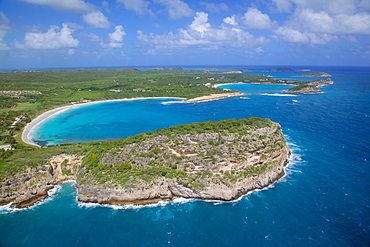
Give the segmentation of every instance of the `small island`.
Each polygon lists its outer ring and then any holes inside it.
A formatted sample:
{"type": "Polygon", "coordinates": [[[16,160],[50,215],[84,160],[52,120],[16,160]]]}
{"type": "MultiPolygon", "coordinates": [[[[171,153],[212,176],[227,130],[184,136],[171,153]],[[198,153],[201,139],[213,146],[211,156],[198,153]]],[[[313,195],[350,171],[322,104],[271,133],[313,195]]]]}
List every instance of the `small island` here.
{"type": "Polygon", "coordinates": [[[89,144],[69,145],[50,147],[47,155],[40,149],[34,151],[44,158],[38,165],[20,171],[4,181],[0,189],[0,203],[5,204],[13,202],[12,206],[19,207],[26,207],[47,196],[47,192],[55,185],[67,180],[75,180],[78,193],[78,200],[85,202],[91,202],[115,204],[141,204],[152,203],[162,200],[171,200],[176,197],[224,200],[228,201],[235,199],[256,188],[262,188],[269,185],[284,175],[284,167],[287,163],[290,151],[282,134],[280,125],[267,119],[253,118],[236,120],[232,119],[214,122],[205,122],[181,125],[142,134],[111,142],[94,142],[89,144]]]}
{"type": "Polygon", "coordinates": [[[331,75],[325,72],[314,72],[312,73],[307,74],[301,76],[303,77],[331,77],[331,75]]]}

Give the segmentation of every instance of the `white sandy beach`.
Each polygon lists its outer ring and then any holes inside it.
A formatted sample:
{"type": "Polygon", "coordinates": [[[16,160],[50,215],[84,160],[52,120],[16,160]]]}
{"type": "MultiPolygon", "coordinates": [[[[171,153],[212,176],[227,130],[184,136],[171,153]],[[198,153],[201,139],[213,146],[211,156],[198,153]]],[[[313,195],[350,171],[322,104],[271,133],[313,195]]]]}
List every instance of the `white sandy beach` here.
{"type": "MultiPolygon", "coordinates": [[[[22,133],[22,142],[39,147],[36,143],[32,142],[31,138],[33,133],[39,125],[48,119],[54,117],[59,114],[67,110],[84,106],[108,102],[130,101],[134,100],[155,99],[176,99],[183,100],[183,102],[194,102],[205,101],[223,98],[225,97],[245,95],[236,91],[232,93],[214,94],[195,98],[187,100],[183,98],[175,97],[148,97],[132,98],[116,99],[99,101],[95,101],[84,103],[73,104],[59,107],[45,112],[41,114],[34,119],[26,125],[22,133]]],[[[226,84],[218,84],[217,86],[224,85],[228,85],[226,84]]],[[[239,84],[237,83],[229,83],[232,84],[239,84]]]]}
{"type": "Polygon", "coordinates": [[[84,106],[101,103],[110,102],[129,101],[133,100],[156,99],[182,99],[184,98],[174,97],[141,97],[139,98],[133,98],[115,99],[111,100],[95,101],[84,103],[74,104],[62,106],[45,112],[41,114],[35,118],[29,123],[24,127],[21,138],[23,142],[32,145],[40,147],[38,145],[31,140],[32,134],[35,131],[36,127],[48,119],[57,115],[67,110],[84,106]]]}

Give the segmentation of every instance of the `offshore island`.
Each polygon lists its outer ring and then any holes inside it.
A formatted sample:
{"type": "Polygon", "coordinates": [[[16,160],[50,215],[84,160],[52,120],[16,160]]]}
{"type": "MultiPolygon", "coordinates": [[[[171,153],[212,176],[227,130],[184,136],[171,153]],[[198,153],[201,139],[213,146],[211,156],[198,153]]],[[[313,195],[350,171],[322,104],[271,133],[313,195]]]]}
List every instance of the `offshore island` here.
{"type": "Polygon", "coordinates": [[[0,91],[3,104],[2,111],[6,113],[4,120],[17,116],[10,129],[2,128],[2,142],[12,144],[10,150],[0,150],[0,204],[10,204],[16,207],[26,207],[46,197],[48,191],[55,185],[67,180],[76,180],[79,201],[120,204],[130,203],[139,204],[152,203],[161,200],[170,200],[176,197],[225,200],[233,200],[253,189],[265,187],[283,176],[290,152],[282,133],[280,125],[267,119],[254,118],[189,124],[158,130],[111,142],[98,142],[39,147],[27,145],[27,127],[23,133],[23,143],[21,133],[26,124],[43,112],[60,107],[70,107],[76,104],[110,100],[120,100],[124,98],[171,97],[182,98],[187,102],[193,102],[217,99],[224,97],[243,95],[238,92],[217,88],[217,84],[243,83],[282,84],[298,85],[297,93],[311,93],[310,89],[302,92],[299,87],[315,87],[333,82],[329,79],[322,79],[311,82],[302,82],[287,80],[277,80],[268,76],[227,73],[212,74],[208,71],[189,71],[181,69],[155,69],[149,70],[123,69],[114,70],[40,71],[9,73],[1,73],[0,78],[3,83],[0,91]],[[48,83],[42,84],[45,79],[48,83]],[[19,111],[13,110],[21,107],[19,111]]]}

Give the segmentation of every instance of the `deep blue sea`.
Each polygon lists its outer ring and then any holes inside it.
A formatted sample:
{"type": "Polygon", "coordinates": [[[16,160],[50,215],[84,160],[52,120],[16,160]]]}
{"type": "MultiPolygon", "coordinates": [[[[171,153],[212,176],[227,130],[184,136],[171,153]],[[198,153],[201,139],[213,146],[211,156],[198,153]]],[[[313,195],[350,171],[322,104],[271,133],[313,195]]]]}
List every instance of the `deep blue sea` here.
{"type": "MultiPolygon", "coordinates": [[[[162,203],[146,206],[110,206],[76,202],[76,191],[72,181],[59,186],[51,197],[38,205],[22,210],[11,210],[6,207],[0,208],[0,246],[213,246],[370,246],[370,67],[307,67],[311,72],[322,71],[331,74],[334,83],[320,88],[325,92],[318,94],[294,95],[284,92],[290,86],[254,85],[241,84],[224,86],[247,94],[240,97],[231,97],[212,101],[192,103],[181,103],[172,99],[156,99],[95,104],[66,111],[47,121],[35,131],[33,140],[43,144],[117,139],[160,128],[186,123],[234,118],[266,117],[280,123],[292,153],[286,176],[268,188],[250,193],[234,202],[226,202],[177,199],[173,202],[162,203]]],[[[309,79],[297,76],[308,72],[282,72],[258,71],[254,73],[269,74],[277,78],[309,79]]]]}

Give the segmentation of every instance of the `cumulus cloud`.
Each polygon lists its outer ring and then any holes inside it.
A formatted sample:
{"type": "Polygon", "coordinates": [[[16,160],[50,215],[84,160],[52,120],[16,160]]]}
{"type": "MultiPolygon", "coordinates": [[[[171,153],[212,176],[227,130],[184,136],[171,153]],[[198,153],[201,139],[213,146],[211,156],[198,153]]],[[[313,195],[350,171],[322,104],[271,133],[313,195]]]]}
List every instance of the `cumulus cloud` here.
{"type": "Polygon", "coordinates": [[[163,35],[146,34],[142,31],[137,32],[138,36],[137,36],[140,41],[147,45],[161,50],[176,49],[180,49],[190,47],[198,47],[202,49],[217,49],[221,46],[227,45],[237,47],[254,47],[268,44],[271,41],[263,37],[256,37],[248,32],[236,27],[231,27],[227,25],[222,25],[218,27],[213,27],[208,21],[208,14],[199,11],[194,18],[194,19],[187,29],[181,29],[176,33],[170,32],[163,35]]]}
{"type": "Polygon", "coordinates": [[[200,2],[200,5],[204,5],[206,7],[207,11],[217,13],[230,10],[228,6],[226,5],[228,4],[223,3],[219,3],[219,4],[204,2],[200,2]]]}
{"type": "Polygon", "coordinates": [[[236,19],[236,15],[232,15],[234,16],[224,18],[223,20],[224,24],[233,26],[237,26],[238,25],[238,21],[236,19]]]}
{"type": "Polygon", "coordinates": [[[180,0],[154,0],[154,2],[165,6],[170,18],[173,19],[180,19],[180,18],[192,16],[194,13],[194,11],[184,2],[180,0]]]}
{"type": "Polygon", "coordinates": [[[84,15],[83,17],[84,21],[90,25],[95,28],[109,28],[110,24],[107,17],[101,12],[99,11],[95,11],[84,15]]]}
{"type": "Polygon", "coordinates": [[[20,0],[32,4],[36,4],[49,6],[55,9],[60,10],[76,12],[86,12],[90,11],[95,7],[91,4],[87,3],[83,0],[20,0]]]}
{"type": "Polygon", "coordinates": [[[242,19],[244,25],[249,29],[255,29],[260,30],[267,29],[271,29],[273,24],[270,19],[270,18],[267,14],[263,14],[262,12],[255,8],[248,8],[248,10],[244,15],[242,19]]]}
{"type": "Polygon", "coordinates": [[[322,11],[316,12],[310,9],[306,9],[302,10],[297,10],[291,18],[286,24],[298,30],[306,30],[312,32],[318,33],[339,34],[362,34],[366,35],[370,34],[370,13],[358,13],[351,15],[345,14],[341,14],[331,15],[327,13],[322,11]]]}
{"type": "Polygon", "coordinates": [[[201,33],[203,33],[210,29],[212,24],[208,23],[208,14],[203,12],[197,12],[195,17],[194,18],[193,22],[190,24],[189,28],[192,30],[197,31],[201,33]]]}
{"type": "Polygon", "coordinates": [[[110,38],[109,42],[107,45],[107,47],[114,48],[118,48],[123,47],[124,36],[126,35],[126,34],[122,26],[120,25],[119,25],[115,27],[115,31],[114,32],[109,34],[109,38],[110,38]]]}
{"type": "Polygon", "coordinates": [[[328,0],[324,1],[320,0],[272,0],[276,7],[278,11],[285,12],[293,12],[294,8],[299,9],[310,9],[314,11],[324,11],[330,14],[352,14],[366,11],[370,10],[370,2],[367,0],[328,0]]]}
{"type": "Polygon", "coordinates": [[[72,36],[73,30],[69,28],[67,24],[63,24],[61,29],[57,26],[51,26],[49,30],[45,33],[36,33],[30,32],[26,33],[24,39],[23,43],[15,42],[14,44],[16,48],[25,49],[52,49],[69,48],[73,48],[78,47],[79,41],[72,36]]]}
{"type": "Polygon", "coordinates": [[[6,36],[8,30],[10,29],[8,25],[9,25],[9,21],[5,14],[4,13],[0,11],[0,50],[8,50],[9,48],[6,44],[5,40],[5,36],[6,36]]]}
{"type": "Polygon", "coordinates": [[[2,30],[0,30],[0,50],[8,50],[9,48],[6,43],[4,39],[5,39],[6,33],[6,31],[2,30]]]}
{"type": "Polygon", "coordinates": [[[291,11],[292,13],[285,23],[280,27],[274,31],[278,38],[287,42],[300,43],[325,44],[329,42],[337,42],[342,40],[348,42],[355,42],[358,40],[353,35],[370,35],[370,13],[365,10],[370,10],[370,1],[367,5],[364,0],[329,0],[325,1],[317,0],[273,0],[276,4],[279,10],[284,11],[291,11]]]}
{"type": "Polygon", "coordinates": [[[117,2],[123,3],[126,9],[135,11],[139,14],[143,15],[149,13],[147,14],[154,15],[148,7],[150,4],[150,2],[149,1],[141,0],[117,0],[117,2]]]}
{"type": "Polygon", "coordinates": [[[280,38],[285,41],[292,43],[299,43],[306,44],[304,43],[321,44],[325,44],[329,42],[336,42],[338,41],[338,37],[334,35],[324,34],[319,34],[307,32],[305,31],[301,32],[301,31],[286,27],[279,27],[275,32],[278,36],[280,38]]]}
{"type": "Polygon", "coordinates": [[[75,49],[69,49],[67,53],[69,56],[73,56],[71,55],[75,54],[75,49]]]}

